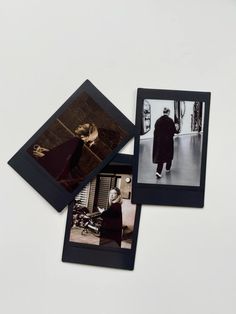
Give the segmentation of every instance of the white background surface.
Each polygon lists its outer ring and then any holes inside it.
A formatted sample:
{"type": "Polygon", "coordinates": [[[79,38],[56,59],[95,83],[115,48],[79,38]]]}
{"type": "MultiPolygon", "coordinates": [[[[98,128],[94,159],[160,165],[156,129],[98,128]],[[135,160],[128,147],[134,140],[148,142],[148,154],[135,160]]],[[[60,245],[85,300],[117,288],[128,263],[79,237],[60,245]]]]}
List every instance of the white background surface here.
{"type": "MultiPolygon", "coordinates": [[[[0,130],[1,142],[0,189],[1,205],[0,228],[0,312],[6,314],[92,313],[209,314],[236,314],[236,194],[235,190],[236,160],[235,140],[236,98],[235,90],[236,78],[236,0],[173,1],[157,0],[84,1],[0,0],[0,87],[0,130]],[[136,87],[208,91],[212,91],[209,138],[205,206],[204,210],[156,206],[143,206],[134,272],[94,267],[84,265],[61,263],[61,257],[66,217],[66,211],[60,215],[5,163],[45,121],[78,87],[88,77],[134,123],[135,113],[136,87]]],[[[123,151],[127,153],[133,152],[132,141],[123,151]]]]}

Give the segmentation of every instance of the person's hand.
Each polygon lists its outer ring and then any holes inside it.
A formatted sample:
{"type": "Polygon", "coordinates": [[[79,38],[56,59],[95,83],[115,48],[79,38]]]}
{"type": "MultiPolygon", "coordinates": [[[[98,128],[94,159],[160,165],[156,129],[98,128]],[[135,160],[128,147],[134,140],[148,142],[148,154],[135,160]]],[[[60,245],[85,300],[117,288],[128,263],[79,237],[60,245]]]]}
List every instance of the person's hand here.
{"type": "Polygon", "coordinates": [[[102,213],[106,210],[103,208],[97,207],[99,212],[102,213]]]}
{"type": "Polygon", "coordinates": [[[178,132],[180,128],[179,124],[175,123],[175,127],[178,132]]]}
{"type": "Polygon", "coordinates": [[[96,144],[95,140],[93,140],[91,141],[88,135],[86,138],[85,136],[81,136],[81,138],[88,147],[91,147],[96,144]]]}
{"type": "Polygon", "coordinates": [[[49,150],[49,149],[42,147],[41,146],[36,144],[35,146],[34,144],[33,151],[33,155],[36,157],[41,157],[45,156],[45,152],[48,152],[49,150]]]}
{"type": "Polygon", "coordinates": [[[93,142],[89,142],[87,143],[89,147],[93,147],[91,146],[95,145],[95,141],[91,141],[93,142]]]}

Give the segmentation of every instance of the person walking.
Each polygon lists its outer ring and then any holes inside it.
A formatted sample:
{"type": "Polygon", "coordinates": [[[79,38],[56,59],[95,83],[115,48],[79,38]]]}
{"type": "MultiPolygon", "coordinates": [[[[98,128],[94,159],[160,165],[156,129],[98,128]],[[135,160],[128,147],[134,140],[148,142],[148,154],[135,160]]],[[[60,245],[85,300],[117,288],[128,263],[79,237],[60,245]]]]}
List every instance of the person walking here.
{"type": "Polygon", "coordinates": [[[157,163],[156,176],[159,180],[162,177],[161,172],[162,174],[163,164],[166,163],[166,172],[170,172],[171,167],[174,154],[174,144],[173,140],[174,134],[178,133],[179,130],[177,125],[175,125],[174,121],[169,117],[170,113],[170,109],[165,107],[163,110],[163,115],[156,121],[155,126],[154,132],[153,151],[153,163],[157,163]]]}

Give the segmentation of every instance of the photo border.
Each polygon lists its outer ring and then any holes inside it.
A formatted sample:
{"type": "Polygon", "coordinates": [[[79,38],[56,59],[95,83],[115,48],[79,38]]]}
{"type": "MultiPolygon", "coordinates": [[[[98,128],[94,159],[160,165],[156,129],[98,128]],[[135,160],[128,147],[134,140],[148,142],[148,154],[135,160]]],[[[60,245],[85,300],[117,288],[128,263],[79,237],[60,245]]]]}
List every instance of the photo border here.
{"type": "Polygon", "coordinates": [[[134,149],[134,168],[133,187],[132,202],[137,203],[157,205],[184,206],[189,207],[195,207],[200,208],[204,207],[205,185],[206,171],[207,153],[208,131],[209,120],[210,102],[211,92],[184,91],[176,90],[150,89],[139,88],[137,92],[136,117],[136,127],[137,131],[135,136],[134,149]],[[138,181],[138,171],[140,138],[140,134],[142,114],[143,102],[146,99],[155,99],[183,101],[200,101],[205,103],[202,150],[201,163],[200,186],[190,186],[170,185],[139,183],[138,181]]]}
{"type": "MultiPolygon", "coordinates": [[[[91,244],[78,243],[69,241],[70,236],[71,226],[73,215],[73,202],[68,207],[67,219],[62,258],[62,262],[67,262],[91,265],[96,266],[110,267],[124,269],[129,270],[133,270],[134,266],[136,251],[138,234],[141,210],[141,206],[136,204],[136,209],[133,233],[132,244],[131,249],[121,248],[113,248],[98,246],[91,244]]],[[[117,166],[125,169],[125,167],[129,166],[133,169],[133,156],[125,154],[117,154],[110,164],[105,167],[101,172],[109,172],[114,173],[110,170],[117,166]]]]}
{"type": "Polygon", "coordinates": [[[73,199],[86,184],[108,164],[127,142],[134,136],[135,130],[133,123],[127,119],[125,115],[106,98],[89,80],[86,80],[50,118],[43,125],[20,149],[7,163],[19,174],[40,194],[59,212],[63,210],[73,199]],[[26,151],[39,137],[46,130],[51,126],[52,122],[64,112],[84,91],[107,113],[127,132],[127,137],[105,158],[101,162],[78,186],[77,188],[70,192],[65,189],[26,151]]]}

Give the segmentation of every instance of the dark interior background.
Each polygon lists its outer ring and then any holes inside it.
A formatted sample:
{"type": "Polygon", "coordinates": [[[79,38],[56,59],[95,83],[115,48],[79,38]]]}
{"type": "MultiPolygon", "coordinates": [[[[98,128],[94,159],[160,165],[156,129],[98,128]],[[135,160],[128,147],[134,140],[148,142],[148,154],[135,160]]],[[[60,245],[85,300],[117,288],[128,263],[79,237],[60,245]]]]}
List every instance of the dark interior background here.
{"type": "Polygon", "coordinates": [[[80,124],[89,123],[95,123],[98,129],[99,135],[94,145],[90,147],[84,144],[82,155],[80,159],[80,168],[81,176],[84,177],[89,173],[108,155],[124,140],[127,135],[126,131],[122,129],[110,115],[106,112],[84,91],[65,111],[65,112],[58,117],[51,125],[37,140],[27,151],[33,156],[33,146],[37,144],[50,150],[59,145],[65,142],[74,136],[74,131],[80,124]]]}

